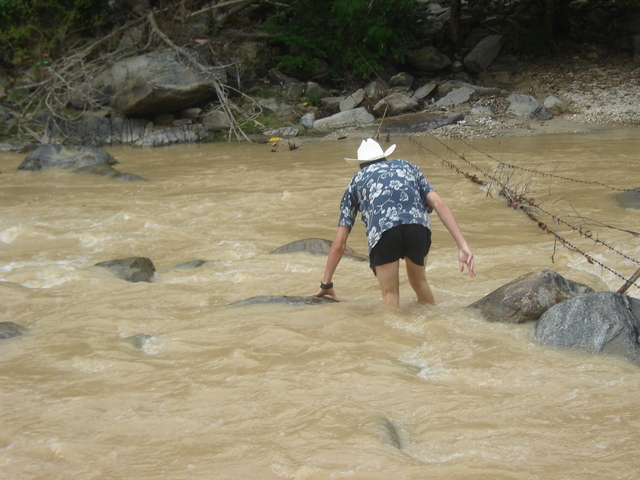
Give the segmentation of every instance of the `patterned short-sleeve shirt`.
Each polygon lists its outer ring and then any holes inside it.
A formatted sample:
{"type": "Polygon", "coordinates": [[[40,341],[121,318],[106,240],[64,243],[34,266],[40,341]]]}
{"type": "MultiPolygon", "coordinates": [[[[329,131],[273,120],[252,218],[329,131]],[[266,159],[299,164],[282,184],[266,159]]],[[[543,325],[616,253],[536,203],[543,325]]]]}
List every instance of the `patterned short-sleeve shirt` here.
{"type": "Polygon", "coordinates": [[[433,189],[417,166],[403,160],[396,159],[372,164],[362,169],[353,177],[341,200],[339,226],[353,227],[358,211],[362,212],[361,219],[366,228],[369,252],[373,249],[384,231],[402,224],[418,224],[430,229],[429,215],[432,209],[425,204],[426,195],[433,189]]]}

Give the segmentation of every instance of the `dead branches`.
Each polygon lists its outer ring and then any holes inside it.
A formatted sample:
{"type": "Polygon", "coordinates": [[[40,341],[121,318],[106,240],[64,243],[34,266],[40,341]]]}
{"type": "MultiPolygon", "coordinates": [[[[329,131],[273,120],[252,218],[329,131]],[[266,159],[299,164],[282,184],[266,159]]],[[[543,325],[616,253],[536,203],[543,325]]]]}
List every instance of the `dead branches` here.
{"type": "Polygon", "coordinates": [[[236,118],[235,113],[244,112],[231,101],[228,94],[228,87],[222,84],[217,78],[214,69],[203,65],[197,60],[192,52],[184,48],[178,46],[158,27],[153,13],[149,13],[147,17],[147,21],[152,31],[167,45],[189,61],[189,66],[196,68],[202,73],[206,75],[215,88],[221,108],[227,116],[230,122],[229,137],[233,134],[238,138],[241,137],[250,142],[252,142],[244,132],[236,118]]]}

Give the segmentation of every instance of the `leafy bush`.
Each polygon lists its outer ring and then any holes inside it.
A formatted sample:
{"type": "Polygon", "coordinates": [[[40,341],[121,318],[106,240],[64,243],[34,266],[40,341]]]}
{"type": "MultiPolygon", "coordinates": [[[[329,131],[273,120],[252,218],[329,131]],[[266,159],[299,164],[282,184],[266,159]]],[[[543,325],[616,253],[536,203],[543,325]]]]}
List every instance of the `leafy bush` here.
{"type": "Polygon", "coordinates": [[[72,38],[80,35],[85,31],[100,25],[104,22],[108,14],[107,2],[103,0],[0,0],[0,64],[9,67],[25,67],[42,60],[53,59],[64,53],[72,38]]]}
{"type": "Polygon", "coordinates": [[[365,79],[383,70],[383,60],[390,59],[400,62],[404,61],[410,50],[415,45],[420,19],[415,0],[283,0],[284,7],[263,28],[274,35],[274,43],[284,47],[286,51],[277,57],[279,68],[293,75],[308,76],[315,70],[318,59],[327,62],[332,68],[334,77],[349,75],[361,79],[365,79]]]}

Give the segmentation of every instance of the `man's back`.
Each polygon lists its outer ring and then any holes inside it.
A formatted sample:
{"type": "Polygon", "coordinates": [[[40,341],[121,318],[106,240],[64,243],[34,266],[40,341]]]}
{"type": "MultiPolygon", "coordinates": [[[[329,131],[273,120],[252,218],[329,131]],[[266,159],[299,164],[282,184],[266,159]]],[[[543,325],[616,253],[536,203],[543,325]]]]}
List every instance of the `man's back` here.
{"type": "Polygon", "coordinates": [[[420,171],[418,167],[403,160],[392,160],[373,163],[360,170],[352,179],[344,194],[341,204],[341,213],[339,225],[353,226],[358,211],[362,211],[362,220],[366,228],[370,249],[375,244],[383,232],[398,225],[405,224],[419,224],[429,228],[429,221],[425,204],[426,195],[433,190],[420,171]]]}

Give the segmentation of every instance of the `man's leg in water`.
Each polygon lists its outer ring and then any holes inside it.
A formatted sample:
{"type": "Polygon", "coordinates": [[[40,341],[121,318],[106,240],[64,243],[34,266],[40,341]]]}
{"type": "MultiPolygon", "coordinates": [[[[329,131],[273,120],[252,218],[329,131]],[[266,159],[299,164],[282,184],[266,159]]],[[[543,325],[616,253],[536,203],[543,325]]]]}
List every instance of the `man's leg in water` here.
{"type": "Polygon", "coordinates": [[[382,301],[384,305],[396,308],[399,308],[399,260],[394,262],[389,263],[375,267],[376,271],[376,275],[378,280],[382,295],[382,301]]]}
{"type": "Polygon", "coordinates": [[[426,258],[423,266],[417,265],[408,258],[405,259],[408,278],[411,286],[416,293],[418,302],[421,303],[435,304],[435,299],[426,278],[425,270],[426,268],[426,258]]]}

